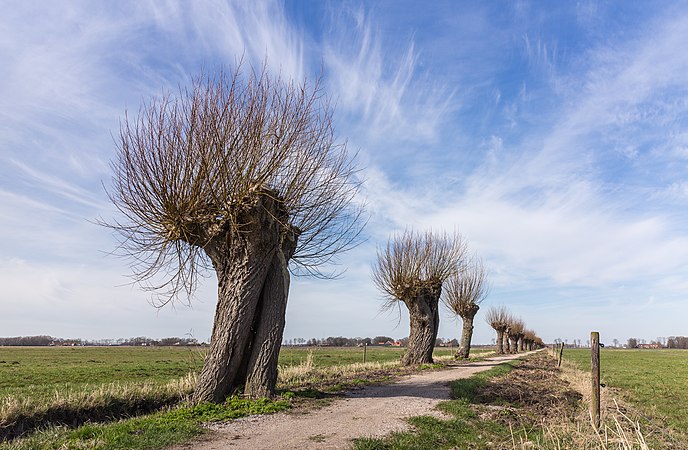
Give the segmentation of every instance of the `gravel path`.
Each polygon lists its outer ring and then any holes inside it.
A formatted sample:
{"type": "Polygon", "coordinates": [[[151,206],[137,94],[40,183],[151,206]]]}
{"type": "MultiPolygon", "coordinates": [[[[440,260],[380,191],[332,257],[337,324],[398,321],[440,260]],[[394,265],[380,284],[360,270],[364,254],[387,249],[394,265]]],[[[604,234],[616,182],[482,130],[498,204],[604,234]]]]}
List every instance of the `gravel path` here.
{"type": "Polygon", "coordinates": [[[214,432],[194,442],[174,447],[169,450],[184,450],[188,449],[215,450],[230,448],[243,449],[349,449],[353,438],[370,436],[377,437],[410,428],[405,419],[413,416],[424,415],[443,416],[435,407],[441,401],[449,398],[449,382],[486,370],[502,362],[522,356],[522,354],[490,358],[483,361],[456,366],[450,369],[411,375],[391,384],[370,386],[347,392],[343,398],[334,400],[331,405],[299,415],[287,412],[238,419],[228,423],[212,426],[214,432]]]}

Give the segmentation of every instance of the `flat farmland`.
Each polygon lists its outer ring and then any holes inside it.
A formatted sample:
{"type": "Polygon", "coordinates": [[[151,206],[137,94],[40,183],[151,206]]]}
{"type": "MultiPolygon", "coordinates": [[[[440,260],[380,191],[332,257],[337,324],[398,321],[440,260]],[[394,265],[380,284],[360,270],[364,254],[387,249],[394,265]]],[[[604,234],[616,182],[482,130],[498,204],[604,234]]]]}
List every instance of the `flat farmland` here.
{"type": "Polygon", "coordinates": [[[185,376],[190,372],[195,371],[202,365],[203,352],[194,348],[158,347],[0,347],[0,399],[11,397],[23,398],[30,397],[35,401],[41,398],[54,396],[56,392],[62,393],[95,389],[104,384],[118,383],[127,384],[148,383],[161,384],[185,376]]]}
{"type": "MultiPolygon", "coordinates": [[[[603,349],[600,354],[601,382],[610,387],[620,389],[624,397],[645,412],[655,417],[659,417],[673,430],[684,434],[688,428],[688,350],[652,349],[603,349]]],[[[564,349],[564,359],[575,363],[578,367],[587,372],[590,370],[590,349],[564,349]]]]}

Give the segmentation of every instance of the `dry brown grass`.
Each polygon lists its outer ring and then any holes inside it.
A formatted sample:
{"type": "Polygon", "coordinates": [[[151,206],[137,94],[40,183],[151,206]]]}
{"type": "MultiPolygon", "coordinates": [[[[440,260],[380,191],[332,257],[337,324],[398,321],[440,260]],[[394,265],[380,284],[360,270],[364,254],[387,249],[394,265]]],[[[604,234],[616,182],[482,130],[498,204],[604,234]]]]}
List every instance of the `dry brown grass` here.
{"type": "Polygon", "coordinates": [[[292,366],[280,366],[278,370],[278,386],[282,388],[306,387],[350,381],[359,377],[367,379],[393,374],[401,370],[400,364],[399,360],[379,362],[356,363],[343,365],[323,367],[315,367],[313,363],[313,354],[310,350],[305,361],[298,365],[292,366]]]}
{"type": "Polygon", "coordinates": [[[0,440],[11,439],[21,435],[28,431],[47,425],[61,425],[74,426],[89,422],[101,422],[123,417],[128,417],[156,410],[179,402],[191,394],[196,383],[196,375],[191,373],[186,376],[164,384],[154,383],[111,383],[90,387],[85,385],[81,391],[60,392],[56,390],[53,397],[47,401],[43,399],[36,400],[30,397],[19,398],[11,396],[4,398],[0,404],[0,440]]]}
{"type": "Polygon", "coordinates": [[[616,449],[687,448],[685,443],[676,442],[659,424],[652,429],[640,421],[631,406],[621,401],[617,392],[608,388],[602,390],[601,404],[602,424],[599,433],[593,427],[590,412],[591,384],[590,375],[565,362],[560,369],[556,367],[556,358],[543,352],[529,357],[521,364],[504,376],[494,380],[478,390],[474,406],[481,419],[497,422],[511,429],[511,447],[515,449],[530,448],[563,449],[616,449]]]}

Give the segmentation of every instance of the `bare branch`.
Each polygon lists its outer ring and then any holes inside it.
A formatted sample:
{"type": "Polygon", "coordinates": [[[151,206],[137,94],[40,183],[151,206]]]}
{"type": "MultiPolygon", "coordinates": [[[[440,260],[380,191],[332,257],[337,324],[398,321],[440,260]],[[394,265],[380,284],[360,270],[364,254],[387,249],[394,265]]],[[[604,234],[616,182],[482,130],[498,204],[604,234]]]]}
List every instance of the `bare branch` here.
{"type": "Polygon", "coordinates": [[[390,238],[385,248],[378,249],[377,260],[373,267],[373,280],[377,287],[386,295],[388,302],[386,306],[390,307],[400,300],[404,301],[416,297],[421,290],[431,286],[437,286],[441,289],[443,283],[458,270],[462,270],[460,264],[466,253],[466,245],[461,235],[457,231],[453,234],[428,232],[423,233],[406,230],[400,235],[390,238]]]}
{"type": "Polygon", "coordinates": [[[474,256],[471,260],[464,264],[461,270],[457,270],[448,279],[445,285],[443,300],[446,307],[455,314],[463,318],[473,318],[479,309],[480,303],[487,297],[489,290],[486,278],[486,271],[484,266],[482,260],[474,256]]]}
{"type": "Polygon", "coordinates": [[[490,307],[487,311],[485,318],[486,323],[490,326],[497,331],[504,332],[508,327],[511,318],[510,314],[504,305],[495,307],[490,307]]]}
{"type": "Polygon", "coordinates": [[[157,291],[165,303],[183,293],[191,296],[201,273],[210,266],[213,256],[209,254],[210,242],[224,236],[241,239],[242,230],[253,216],[244,212],[262,202],[261,197],[272,198],[279,206],[276,220],[286,232],[299,236],[290,269],[297,273],[322,274],[322,265],[333,261],[337,254],[355,245],[362,227],[362,206],[353,201],[360,186],[352,156],[348,154],[345,144],[336,142],[332,119],[333,112],[319,82],[296,84],[269,75],[265,66],[259,71],[250,70],[245,75],[240,66],[235,70],[221,70],[214,74],[203,73],[175,94],[165,93],[143,105],[135,118],[126,115],[122,120],[116,158],[112,163],[114,173],[112,187],[108,194],[124,218],[108,224],[121,235],[121,252],[130,258],[135,280],[146,288],[157,291]]]}

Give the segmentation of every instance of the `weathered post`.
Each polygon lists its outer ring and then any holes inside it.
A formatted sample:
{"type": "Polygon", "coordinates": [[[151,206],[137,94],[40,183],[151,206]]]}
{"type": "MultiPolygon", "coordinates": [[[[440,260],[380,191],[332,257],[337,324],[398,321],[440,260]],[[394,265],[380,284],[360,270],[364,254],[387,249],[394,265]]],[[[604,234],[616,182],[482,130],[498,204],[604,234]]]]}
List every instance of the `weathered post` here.
{"type": "Polygon", "coordinates": [[[600,426],[600,355],[599,332],[591,332],[591,351],[592,391],[591,407],[592,409],[592,419],[595,430],[599,430],[600,426]]]}
{"type": "Polygon", "coordinates": [[[364,348],[363,361],[364,365],[366,363],[367,349],[367,343],[364,342],[364,348]]]}
{"type": "Polygon", "coordinates": [[[560,367],[562,362],[564,347],[565,344],[562,342],[561,341],[559,349],[558,366],[560,367]]]}

